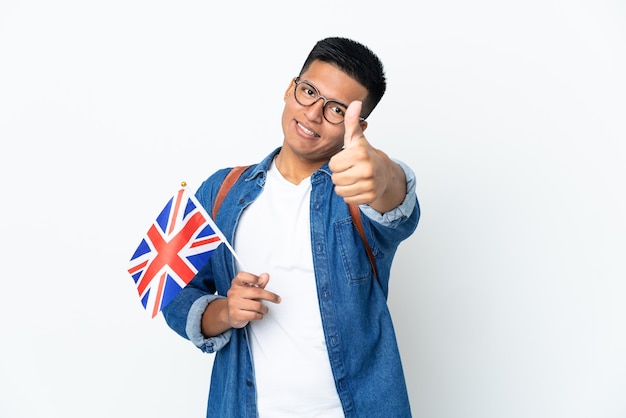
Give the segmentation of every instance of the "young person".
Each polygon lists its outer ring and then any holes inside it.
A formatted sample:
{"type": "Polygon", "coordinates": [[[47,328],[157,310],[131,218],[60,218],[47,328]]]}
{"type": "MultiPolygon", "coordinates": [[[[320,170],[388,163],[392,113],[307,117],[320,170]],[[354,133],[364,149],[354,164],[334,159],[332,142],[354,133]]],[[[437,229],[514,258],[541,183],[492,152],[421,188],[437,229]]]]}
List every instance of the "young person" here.
{"type": "MultiPolygon", "coordinates": [[[[225,246],[220,246],[199,273],[162,311],[169,326],[206,353],[216,353],[211,379],[207,417],[300,417],[411,417],[411,413],[402,366],[387,301],[391,265],[398,245],[415,231],[420,213],[415,191],[415,177],[410,168],[370,145],[365,136],[367,119],[386,91],[386,78],[381,60],[367,47],[351,39],[332,37],[317,41],[298,75],[289,82],[284,94],[283,143],[260,162],[247,168],[228,192],[214,220],[232,244],[244,266],[238,264],[225,246]],[[366,241],[360,237],[347,204],[358,205],[366,241]],[[370,245],[376,264],[371,266],[365,246],[370,245]]],[[[210,214],[219,189],[230,169],[217,170],[198,188],[197,197],[210,214]]],[[[252,80],[243,93],[250,103],[259,103],[252,80]]]]}

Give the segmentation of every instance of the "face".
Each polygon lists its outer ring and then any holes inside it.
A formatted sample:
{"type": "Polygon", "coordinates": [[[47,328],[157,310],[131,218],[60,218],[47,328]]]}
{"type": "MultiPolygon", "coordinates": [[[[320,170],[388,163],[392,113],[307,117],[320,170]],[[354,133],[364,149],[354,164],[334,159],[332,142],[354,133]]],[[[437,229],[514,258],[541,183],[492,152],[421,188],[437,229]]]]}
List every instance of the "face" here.
{"type": "MultiPolygon", "coordinates": [[[[337,125],[329,123],[323,116],[324,99],[321,99],[309,106],[303,106],[294,99],[294,90],[295,84],[293,79],[285,94],[285,105],[282,118],[282,126],[285,137],[281,154],[293,156],[308,163],[321,165],[342,149],[344,142],[344,122],[337,125]]],[[[353,101],[358,100],[363,101],[367,95],[366,88],[333,65],[320,61],[316,61],[300,76],[300,80],[306,80],[317,88],[320,94],[330,100],[335,100],[348,105],[353,101]]],[[[362,128],[365,129],[366,123],[362,121],[362,128]]]]}

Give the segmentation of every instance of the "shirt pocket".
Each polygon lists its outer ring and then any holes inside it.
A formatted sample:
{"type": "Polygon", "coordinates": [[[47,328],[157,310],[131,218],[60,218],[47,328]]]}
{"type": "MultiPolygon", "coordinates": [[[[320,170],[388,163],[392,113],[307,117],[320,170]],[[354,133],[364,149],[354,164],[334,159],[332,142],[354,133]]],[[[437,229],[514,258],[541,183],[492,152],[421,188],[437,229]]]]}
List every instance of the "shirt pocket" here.
{"type": "Polygon", "coordinates": [[[365,246],[354,225],[351,218],[346,219],[335,222],[334,226],[337,237],[341,260],[348,283],[357,285],[366,283],[372,275],[372,269],[366,251],[365,246]]]}

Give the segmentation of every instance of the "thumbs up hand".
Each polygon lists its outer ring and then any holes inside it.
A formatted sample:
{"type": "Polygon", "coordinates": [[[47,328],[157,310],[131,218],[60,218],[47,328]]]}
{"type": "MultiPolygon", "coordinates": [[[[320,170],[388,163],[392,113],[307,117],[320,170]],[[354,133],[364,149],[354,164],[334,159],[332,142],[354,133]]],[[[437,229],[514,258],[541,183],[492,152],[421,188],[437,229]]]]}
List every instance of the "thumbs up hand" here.
{"type": "Polygon", "coordinates": [[[332,180],[335,186],[335,193],[345,199],[346,203],[363,204],[368,204],[378,211],[383,213],[399,205],[404,198],[406,191],[406,181],[403,170],[383,152],[372,147],[364,135],[363,130],[367,124],[359,120],[362,107],[361,101],[354,101],[349,105],[345,115],[344,122],[345,131],[344,138],[344,149],[332,157],[329,162],[329,168],[333,171],[332,180]]]}

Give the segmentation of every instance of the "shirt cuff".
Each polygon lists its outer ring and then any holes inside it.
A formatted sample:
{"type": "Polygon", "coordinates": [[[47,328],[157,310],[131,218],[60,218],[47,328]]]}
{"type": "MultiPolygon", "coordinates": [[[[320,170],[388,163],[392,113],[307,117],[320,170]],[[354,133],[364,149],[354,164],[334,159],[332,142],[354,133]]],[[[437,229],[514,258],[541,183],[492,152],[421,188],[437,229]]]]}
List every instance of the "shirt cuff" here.
{"type": "Polygon", "coordinates": [[[209,353],[213,353],[224,347],[230,340],[232,331],[228,330],[223,333],[213,337],[206,338],[201,331],[201,324],[202,316],[208,305],[215,300],[224,297],[217,295],[205,295],[195,301],[191,307],[187,317],[186,334],[191,342],[204,352],[209,353]]]}
{"type": "Polygon", "coordinates": [[[377,211],[366,204],[359,205],[359,207],[364,214],[370,219],[384,226],[389,226],[396,221],[403,218],[409,217],[415,208],[417,199],[415,194],[416,186],[416,178],[415,174],[407,164],[395,159],[391,159],[401,167],[405,174],[406,180],[406,195],[402,203],[397,207],[383,214],[377,211]]]}

